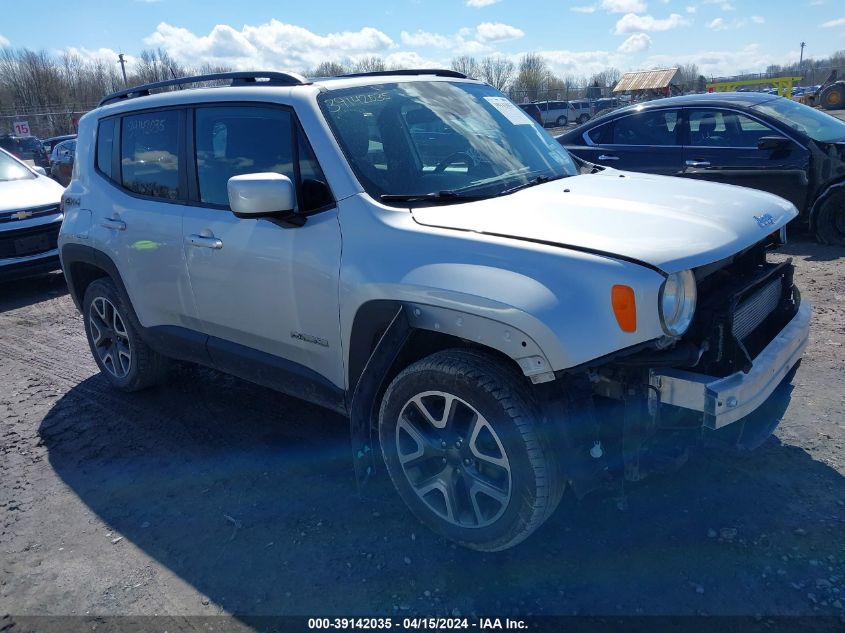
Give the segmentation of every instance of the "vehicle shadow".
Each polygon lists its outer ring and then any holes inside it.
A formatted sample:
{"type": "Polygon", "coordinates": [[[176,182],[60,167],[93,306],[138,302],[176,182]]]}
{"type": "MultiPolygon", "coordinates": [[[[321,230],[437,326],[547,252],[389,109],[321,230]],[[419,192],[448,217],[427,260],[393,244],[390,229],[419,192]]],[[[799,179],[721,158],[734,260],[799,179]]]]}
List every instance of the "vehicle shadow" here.
{"type": "Polygon", "coordinates": [[[10,310],[28,306],[43,301],[46,296],[54,297],[64,295],[68,292],[64,276],[61,271],[12,281],[0,282],[0,313],[10,310]]]}
{"type": "Polygon", "coordinates": [[[809,234],[797,234],[789,236],[789,240],[787,244],[778,248],[777,252],[782,254],[806,258],[809,261],[817,261],[824,262],[833,261],[845,257],[845,247],[820,244],[809,234]]]}
{"type": "MultiPolygon", "coordinates": [[[[214,604],[237,615],[392,615],[667,614],[814,614],[827,589],[815,588],[816,577],[845,576],[842,536],[845,481],[841,475],[803,450],[771,439],[755,452],[743,456],[707,448],[676,475],[660,477],[627,490],[625,510],[612,495],[565,499],[548,523],[519,547],[491,555],[458,548],[424,529],[380,479],[370,490],[373,500],[361,502],[353,477],[347,423],[342,417],[210,370],[179,366],[165,386],[140,394],[111,393],[99,375],[76,386],[52,407],[39,428],[55,472],[109,527],[198,590],[214,604]],[[810,591],[816,604],[803,597],[810,591]]],[[[838,614],[831,606],[820,612],[838,614]]]]}

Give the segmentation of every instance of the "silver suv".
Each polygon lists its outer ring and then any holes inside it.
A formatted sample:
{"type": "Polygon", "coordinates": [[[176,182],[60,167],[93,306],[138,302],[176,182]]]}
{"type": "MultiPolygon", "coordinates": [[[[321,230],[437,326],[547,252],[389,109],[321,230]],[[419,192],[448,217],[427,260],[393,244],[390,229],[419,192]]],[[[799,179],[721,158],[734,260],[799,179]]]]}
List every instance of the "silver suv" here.
{"type": "Polygon", "coordinates": [[[288,73],[232,73],[166,81],[112,94],[80,122],[74,178],[65,192],[60,252],[71,295],[81,311],[92,354],[112,386],[132,392],[162,380],[170,357],[207,365],[340,412],[350,418],[355,470],[361,484],[385,470],[408,507],[431,529],[470,548],[500,551],[521,541],[551,515],[568,486],[579,496],[608,482],[633,481],[679,463],[706,436],[751,448],[769,436],[779,418],[767,406],[797,366],[808,338],[810,309],[793,286],[791,265],[766,260],[796,212],[790,203],[766,193],[709,183],[621,172],[576,161],[540,126],[491,86],[447,70],[366,74],[309,81],[288,73]],[[161,88],[224,80],[232,85],[150,94],[161,88]]]}

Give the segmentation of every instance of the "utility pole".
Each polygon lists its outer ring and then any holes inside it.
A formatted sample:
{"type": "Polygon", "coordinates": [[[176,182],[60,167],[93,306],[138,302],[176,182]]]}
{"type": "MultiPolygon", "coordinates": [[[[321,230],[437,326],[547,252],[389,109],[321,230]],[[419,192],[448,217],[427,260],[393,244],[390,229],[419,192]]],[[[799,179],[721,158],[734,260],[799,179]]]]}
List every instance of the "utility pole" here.
{"type": "MultiPolygon", "coordinates": [[[[119,53],[119,60],[118,62],[121,66],[123,79],[124,83],[124,87],[128,87],[127,77],[125,67],[126,60],[124,58],[124,53],[119,53]]],[[[803,43],[802,45],[802,51],[803,49],[803,43]]]]}
{"type": "Polygon", "coordinates": [[[802,41],[800,44],[800,52],[799,67],[799,71],[801,71],[803,66],[803,54],[806,43],[802,41]]]}

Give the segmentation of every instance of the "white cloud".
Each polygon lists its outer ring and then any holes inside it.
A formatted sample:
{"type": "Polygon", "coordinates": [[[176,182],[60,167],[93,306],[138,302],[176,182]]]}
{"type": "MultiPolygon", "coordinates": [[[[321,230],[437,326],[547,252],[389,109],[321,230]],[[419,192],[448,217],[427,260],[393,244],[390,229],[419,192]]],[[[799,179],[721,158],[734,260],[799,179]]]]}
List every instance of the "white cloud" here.
{"type": "Polygon", "coordinates": [[[590,14],[594,13],[596,11],[596,7],[591,5],[585,6],[578,6],[570,7],[570,11],[579,13],[590,14]]]}
{"type": "Polygon", "coordinates": [[[499,23],[483,22],[476,27],[476,37],[481,43],[503,41],[521,38],[525,35],[522,30],[507,24],[499,23]]]}
{"type": "Polygon", "coordinates": [[[720,17],[713,20],[706,25],[707,28],[713,30],[726,30],[728,27],[724,19],[720,17]]]}
{"type": "Polygon", "coordinates": [[[475,8],[479,8],[492,5],[501,1],[502,0],[466,0],[466,6],[475,8]]]}
{"type": "Polygon", "coordinates": [[[618,47],[618,51],[622,53],[629,54],[639,53],[648,50],[651,45],[651,40],[650,36],[644,33],[635,33],[629,37],[618,47]]]}
{"type": "MultiPolygon", "coordinates": [[[[69,55],[78,57],[87,62],[100,62],[110,65],[117,65],[119,52],[109,48],[89,49],[82,47],[67,47],[62,51],[69,55]]],[[[124,59],[127,64],[127,69],[136,63],[137,58],[128,54],[124,54],[124,59]]]]}
{"type": "Polygon", "coordinates": [[[10,46],[10,41],[6,38],[4,36],[0,35],[0,47],[5,47],[10,46]]]}
{"type": "Polygon", "coordinates": [[[665,31],[690,24],[688,20],[679,14],[674,13],[665,19],[657,19],[650,15],[641,16],[630,13],[619,19],[614,28],[614,34],[619,35],[629,33],[655,31],[665,31]]]}
{"type": "Polygon", "coordinates": [[[473,28],[466,27],[459,30],[457,34],[447,35],[419,30],[413,33],[402,31],[400,35],[401,43],[406,46],[435,48],[459,54],[478,54],[492,51],[491,44],[520,38],[525,35],[522,30],[507,24],[500,23],[484,22],[473,28]]]}
{"type": "Polygon", "coordinates": [[[197,35],[189,30],[161,22],[153,33],[143,40],[147,45],[161,47],[180,62],[194,64],[205,62],[231,66],[235,68],[301,69],[313,67],[324,61],[340,61],[364,55],[380,54],[395,47],[395,42],[380,30],[370,27],[364,27],[357,31],[346,31],[321,35],[304,28],[273,19],[269,22],[256,26],[244,25],[240,31],[227,25],[217,25],[206,35],[197,35]]]}
{"type": "Polygon", "coordinates": [[[689,14],[695,14],[697,10],[698,9],[694,6],[691,5],[686,7],[686,12],[689,14]]]}
{"type": "Polygon", "coordinates": [[[601,8],[610,13],[644,13],[647,9],[646,3],[642,0],[601,0],[601,8]]]}
{"type": "Polygon", "coordinates": [[[723,11],[736,11],[735,7],[727,0],[704,0],[703,4],[708,5],[716,5],[723,11]]]}
{"type": "Polygon", "coordinates": [[[765,18],[763,16],[755,15],[751,17],[752,22],[756,24],[765,24],[766,22],[765,18]]]}
{"type": "MultiPolygon", "coordinates": [[[[580,76],[594,74],[605,70],[609,67],[622,67],[626,65],[626,61],[623,55],[600,50],[593,51],[546,50],[544,51],[531,51],[541,55],[547,62],[551,70],[559,76],[571,75],[580,76]]],[[[512,56],[512,59],[516,64],[523,53],[512,56]]]]}
{"type": "Polygon", "coordinates": [[[655,55],[649,56],[642,65],[643,68],[654,67],[672,67],[678,64],[696,64],[703,75],[707,77],[721,77],[754,72],[758,73],[763,71],[768,66],[774,64],[784,64],[793,63],[798,54],[792,51],[782,55],[773,55],[764,52],[758,44],[751,44],[742,48],[733,49],[728,51],[695,51],[687,54],[655,55]]]}
{"type": "Polygon", "coordinates": [[[831,28],[841,26],[845,26],[845,18],[841,18],[832,20],[826,22],[821,25],[824,28],[831,28]]]}

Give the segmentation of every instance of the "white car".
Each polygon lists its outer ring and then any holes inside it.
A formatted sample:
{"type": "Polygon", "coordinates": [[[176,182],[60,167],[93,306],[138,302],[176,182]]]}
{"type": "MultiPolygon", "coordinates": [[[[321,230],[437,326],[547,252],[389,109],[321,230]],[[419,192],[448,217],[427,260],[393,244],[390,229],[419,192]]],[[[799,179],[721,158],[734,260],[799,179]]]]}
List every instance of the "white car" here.
{"type": "Polygon", "coordinates": [[[452,71],[420,70],[314,79],[283,73],[223,73],[134,87],[107,97],[80,121],[74,176],[64,195],[65,220],[59,237],[64,273],[83,320],[93,357],[113,387],[133,392],[164,379],[168,357],[201,363],[338,411],[350,419],[355,468],[362,483],[385,468],[402,499],[423,523],[447,538],[479,550],[503,550],[523,540],[551,515],[568,486],[580,495],[609,481],[637,481],[669,463],[675,465],[708,434],[751,448],[770,435],[779,417],[763,406],[795,370],[808,339],[810,308],[793,285],[793,266],[766,258],[798,211],[791,203],[770,194],[731,186],[616,171],[574,160],[538,123],[491,86],[452,71]],[[233,85],[150,94],[158,89],[224,80],[233,85]]]}
{"type": "Polygon", "coordinates": [[[59,259],[57,247],[58,234],[63,217],[60,204],[63,187],[47,176],[43,168],[38,167],[32,168],[0,148],[0,282],[59,269],[59,259]]]}

